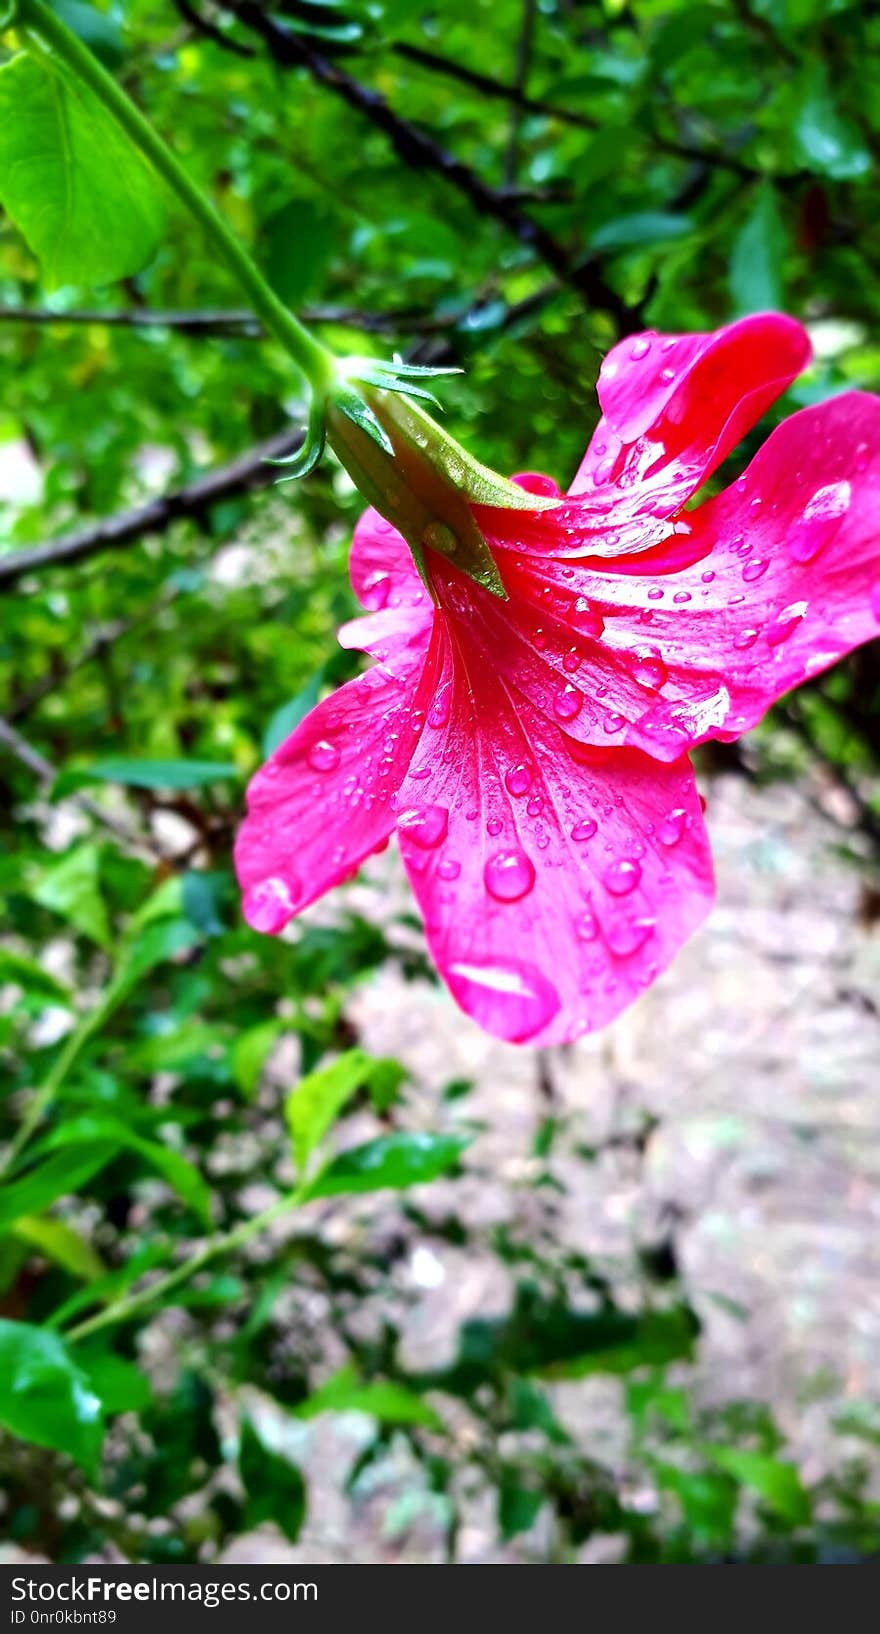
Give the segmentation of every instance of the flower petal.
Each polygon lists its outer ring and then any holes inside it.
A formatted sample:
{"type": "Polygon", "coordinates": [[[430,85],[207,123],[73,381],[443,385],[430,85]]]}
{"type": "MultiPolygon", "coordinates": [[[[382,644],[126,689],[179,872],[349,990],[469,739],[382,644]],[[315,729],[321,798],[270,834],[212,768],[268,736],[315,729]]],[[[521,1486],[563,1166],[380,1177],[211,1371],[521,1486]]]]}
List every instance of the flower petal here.
{"type": "Polygon", "coordinates": [[[800,324],[781,314],[767,313],[748,317],[712,333],[667,336],[650,331],[621,341],[603,361],[597,389],[603,414],[569,492],[604,506],[623,500],[633,514],[668,515],[690,497],[810,360],[810,343],[800,324]]]}
{"type": "MultiPolygon", "coordinates": [[[[609,680],[606,707],[624,719],[621,738],[662,759],[674,759],[696,743],[712,737],[734,737],[754,725],[777,698],[880,631],[880,397],[849,393],[797,413],[776,429],[737,483],[681,520],[675,551],[664,546],[648,560],[630,557],[610,563],[545,558],[512,565],[508,577],[537,609],[540,596],[580,597],[602,623],[603,676],[616,664],[618,681],[609,680]],[[641,711],[632,694],[631,679],[646,682],[641,711]]],[[[587,704],[568,730],[595,742],[587,704]]],[[[597,670],[589,669],[584,682],[577,673],[571,681],[594,692],[597,670]]],[[[556,633],[551,658],[562,648],[556,633]]]]}
{"type": "Polygon", "coordinates": [[[425,713],[435,689],[436,661],[414,646],[403,661],[399,654],[394,670],[378,665],[338,689],[315,708],[254,777],[248,789],[248,813],[237,838],[234,861],[243,893],[243,914],[254,929],[277,934],[296,913],[354,871],[365,858],[386,843],[395,823],[391,800],[406,771],[424,725],[425,713]]]}
{"type": "Polygon", "coordinates": [[[391,668],[406,667],[408,649],[426,648],[433,616],[433,606],[416,568],[408,546],[396,529],[371,507],[360,518],[355,529],[349,563],[352,586],[368,614],[345,623],[337,633],[341,646],[368,652],[391,668]]]}
{"type": "Polygon", "coordinates": [[[491,1034],[511,1042],[559,1043],[607,1023],[659,974],[709,910],[713,893],[711,860],[692,771],[686,759],[667,767],[627,748],[604,754],[583,750],[526,703],[513,701],[462,624],[448,622],[445,638],[445,659],[428,724],[398,798],[398,832],[404,861],[425,918],[428,946],[457,1003],[491,1034]]]}

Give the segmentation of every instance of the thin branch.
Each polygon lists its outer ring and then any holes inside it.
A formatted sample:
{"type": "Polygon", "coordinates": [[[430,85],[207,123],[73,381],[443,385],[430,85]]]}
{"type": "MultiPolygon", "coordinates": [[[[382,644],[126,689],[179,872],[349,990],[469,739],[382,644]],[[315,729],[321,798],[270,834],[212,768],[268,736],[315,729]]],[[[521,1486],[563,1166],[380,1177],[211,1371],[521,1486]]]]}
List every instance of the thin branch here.
{"type": "MultiPolygon", "coordinates": [[[[166,863],[170,860],[152,838],[135,830],[122,820],[110,814],[99,804],[80,792],[72,792],[64,798],[111,832],[120,840],[137,852],[148,854],[153,860],[166,863]]],[[[0,717],[0,745],[32,773],[44,789],[51,789],[59,775],[59,770],[6,720],[0,717]]]]}
{"type": "Polygon", "coordinates": [[[190,518],[201,518],[212,506],[233,496],[269,485],[277,480],[277,473],[268,461],[295,451],[301,444],[301,432],[281,432],[226,464],[163,496],[45,544],[14,551],[0,557],[0,585],[13,583],[24,575],[46,568],[79,562],[99,552],[129,545],[148,535],[162,534],[178,521],[190,518]]]}
{"type": "Polygon", "coordinates": [[[256,0],[226,0],[226,8],[261,38],[274,61],[282,68],[303,67],[317,83],[327,88],[385,133],[401,161],[411,168],[431,171],[459,191],[480,215],[499,221],[523,247],[530,249],[563,282],[584,297],[589,306],[609,313],[624,334],[642,319],[605,281],[595,256],[577,262],[551,232],[525,212],[503,191],[492,187],[467,165],[440,145],[433,137],[395,112],[381,93],[364,85],[316,50],[302,37],[265,13],[256,0]]]}
{"type": "MultiPolygon", "coordinates": [[[[105,326],[138,330],[164,329],[200,336],[231,335],[251,339],[259,338],[266,333],[254,313],[238,309],[168,310],[148,308],[130,308],[57,310],[13,305],[0,307],[0,324],[105,326]]],[[[413,309],[371,312],[333,305],[316,305],[302,310],[301,316],[307,323],[346,326],[369,333],[396,335],[408,331],[425,334],[452,328],[460,321],[460,314],[432,315],[413,309]]]]}
{"type": "Polygon", "coordinates": [[[173,0],[183,20],[188,23],[196,34],[204,37],[229,52],[240,57],[251,58],[255,55],[254,49],[248,45],[232,38],[220,28],[203,17],[190,0],[173,0]]]}
{"type": "Polygon", "coordinates": [[[26,691],[14,698],[7,712],[6,720],[12,724],[22,719],[77,672],[109,652],[123,639],[154,619],[174,602],[180,593],[177,587],[173,587],[135,617],[106,624],[95,637],[79,652],[62,664],[52,666],[44,676],[26,691]]]}

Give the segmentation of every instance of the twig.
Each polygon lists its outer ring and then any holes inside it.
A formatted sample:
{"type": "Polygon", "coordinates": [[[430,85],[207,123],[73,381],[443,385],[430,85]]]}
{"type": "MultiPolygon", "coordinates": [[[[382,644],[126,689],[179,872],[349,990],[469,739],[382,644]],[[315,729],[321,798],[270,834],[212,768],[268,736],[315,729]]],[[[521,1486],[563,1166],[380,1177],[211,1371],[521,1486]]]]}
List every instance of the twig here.
{"type": "Polygon", "coordinates": [[[101,551],[128,546],[145,536],[165,533],[176,521],[200,517],[214,505],[235,495],[266,486],[277,480],[277,474],[268,461],[295,451],[301,443],[301,432],[282,432],[257,445],[244,454],[186,485],[163,496],[45,544],[14,551],[0,557],[0,584],[11,584],[23,576],[41,569],[79,562],[101,551]]]}
{"type": "MultiPolygon", "coordinates": [[[[78,792],[73,792],[65,798],[107,829],[136,852],[146,852],[152,859],[164,863],[169,861],[165,854],[150,837],[133,830],[127,823],[111,815],[96,802],[78,792]]],[[[0,718],[0,747],[4,748],[33,774],[44,788],[51,788],[59,775],[59,770],[15,729],[7,720],[0,718]]]]}
{"type": "Polygon", "coordinates": [[[240,57],[251,58],[255,55],[253,48],[232,38],[221,29],[202,16],[190,0],[173,0],[181,16],[192,28],[195,32],[229,52],[240,57]]]}
{"type": "Polygon", "coordinates": [[[462,194],[479,214],[496,220],[546,264],[562,282],[578,291],[591,307],[611,314],[621,332],[626,333],[640,322],[640,316],[604,281],[597,258],[591,256],[577,262],[551,232],[522,210],[508,195],[486,183],[479,175],[420,128],[396,113],[381,93],[366,86],[310,46],[305,39],[271,16],[254,0],[227,0],[227,9],[261,38],[274,61],[282,68],[304,67],[316,82],[325,86],[386,134],[401,161],[413,169],[432,171],[462,194]]]}

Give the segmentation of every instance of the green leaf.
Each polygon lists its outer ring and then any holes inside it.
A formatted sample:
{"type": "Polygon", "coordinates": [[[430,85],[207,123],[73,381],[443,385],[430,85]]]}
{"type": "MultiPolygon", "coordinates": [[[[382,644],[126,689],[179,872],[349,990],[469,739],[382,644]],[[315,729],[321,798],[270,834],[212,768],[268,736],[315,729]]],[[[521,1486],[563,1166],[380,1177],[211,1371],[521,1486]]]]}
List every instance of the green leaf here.
{"type": "Polygon", "coordinates": [[[71,1006],[71,994],[65,986],[35,961],[4,947],[0,947],[0,984],[9,983],[19,987],[26,993],[53,1002],[71,1006]]]}
{"type": "Polygon", "coordinates": [[[152,255],[161,236],[164,212],[157,179],[128,139],[90,91],[45,59],[22,51],[0,69],[0,199],[40,261],[48,289],[69,284],[87,286],[110,282],[136,273],[152,255]]]}
{"type": "Polygon", "coordinates": [[[21,1177],[0,1186],[0,1230],[24,1218],[40,1213],[60,1197],[73,1194],[110,1161],[117,1147],[110,1143],[91,1145],[88,1150],[59,1150],[21,1177]]]}
{"type": "Polygon", "coordinates": [[[311,1154],[335,1121],[342,1109],[356,1091],[368,1080],[374,1064],[373,1058],[360,1048],[352,1048],[329,1065],[303,1078],[285,1101],[285,1111],[292,1138],[294,1158],[298,1171],[304,1172],[311,1154]]]}
{"type": "Polygon", "coordinates": [[[740,1484],[754,1491],[767,1506],[792,1526],[806,1525],[811,1517],[810,1501],[794,1465],[764,1453],[723,1446],[704,1445],[701,1450],[706,1458],[740,1484]]]}
{"type": "Polygon", "coordinates": [[[306,1190],[306,1200],[345,1194],[364,1193],[387,1188],[396,1190],[431,1181],[454,1166],[471,1142],[471,1136],[421,1134],[400,1132],[378,1138],[341,1154],[328,1164],[306,1190]]]}
{"type": "Polygon", "coordinates": [[[201,787],[241,776],[237,767],[230,763],[182,759],[157,760],[113,757],[66,769],[56,781],[53,792],[55,798],[92,782],[106,782],[145,789],[161,790],[174,789],[180,790],[201,787]]]}
{"type": "Polygon", "coordinates": [[[820,63],[814,63],[804,78],[794,124],[795,153],[799,162],[815,173],[837,180],[857,179],[867,174],[872,166],[872,157],[856,126],[842,117],[834,104],[826,71],[820,63]]]}
{"type": "Polygon", "coordinates": [[[152,1396],[150,1381],[143,1372],[128,1360],[106,1351],[91,1353],[77,1348],[77,1360],[94,1392],[100,1399],[106,1416],[124,1412],[141,1411],[150,1403],[152,1396]]]}
{"type": "Polygon", "coordinates": [[[603,224],[590,235],[589,243],[592,249],[613,252],[667,243],[682,238],[693,230],[693,222],[689,216],[662,212],[648,212],[634,213],[618,217],[603,224]]]}
{"type": "Polygon", "coordinates": [[[787,241],[773,188],[770,184],[761,186],[752,208],[732,246],[729,278],[735,316],[784,308],[783,270],[787,241]]]}
{"type": "Polygon", "coordinates": [[[322,206],[309,198],[293,199],[263,224],[261,238],[266,250],[266,270],[269,280],[282,300],[289,305],[296,307],[319,286],[326,265],[333,250],[335,234],[333,220],[322,206]]]}
{"type": "Polygon", "coordinates": [[[310,679],[299,693],[278,709],[271,717],[264,732],[262,744],[263,755],[268,757],[281,745],[319,701],[323,682],[323,666],[310,679]]]}
{"type": "Polygon", "coordinates": [[[75,1276],[88,1282],[105,1275],[106,1268],[100,1257],[86,1240],[71,1226],[64,1221],[47,1216],[19,1217],[12,1229],[15,1236],[75,1276]]]}
{"type": "Polygon", "coordinates": [[[211,1224],[212,1190],[192,1163],[170,1147],[140,1135],[120,1120],[107,1116],[84,1114],[67,1120],[45,1141],[43,1149],[65,1152],[80,1145],[109,1146],[117,1151],[128,1150],[140,1156],[148,1166],[156,1171],[208,1228],[211,1224]]]}
{"type": "Polygon", "coordinates": [[[239,1035],[232,1047],[230,1061],[234,1079],[244,1095],[249,1099],[256,1093],[265,1064],[283,1029],[283,1022],[275,1017],[247,1029],[239,1035]]]}
{"type": "Polygon", "coordinates": [[[305,1516],[306,1498],[304,1479],[298,1467],[268,1447],[251,1421],[245,1418],[241,1425],[241,1435],[238,1458],[240,1475],[246,1492],[246,1524],[248,1528],[274,1521],[291,1543],[297,1541],[305,1516]]]}
{"type": "Polygon", "coordinates": [[[545,1500],[545,1493],[522,1486],[517,1469],[508,1468],[503,1471],[498,1493],[498,1520],[503,1539],[509,1539],[531,1528],[545,1500]]]}
{"type": "Polygon", "coordinates": [[[58,914],[105,949],[109,948],[112,940],[106,909],[99,885],[101,850],[94,844],[83,844],[70,851],[63,859],[43,872],[32,892],[34,899],[42,906],[58,914]]]}
{"type": "Polygon", "coordinates": [[[298,1404],[295,1410],[297,1417],[311,1418],[328,1411],[359,1411],[369,1415],[381,1422],[414,1424],[437,1431],[444,1429],[442,1421],[432,1407],[413,1391],[392,1380],[362,1381],[352,1366],[345,1366],[323,1385],[298,1404]]]}
{"type": "Polygon", "coordinates": [[[62,1339],[54,1333],[28,1324],[0,1319],[0,1421],[15,1437],[67,1454],[93,1476],[97,1471],[104,1431],[101,1402],[62,1339]]]}

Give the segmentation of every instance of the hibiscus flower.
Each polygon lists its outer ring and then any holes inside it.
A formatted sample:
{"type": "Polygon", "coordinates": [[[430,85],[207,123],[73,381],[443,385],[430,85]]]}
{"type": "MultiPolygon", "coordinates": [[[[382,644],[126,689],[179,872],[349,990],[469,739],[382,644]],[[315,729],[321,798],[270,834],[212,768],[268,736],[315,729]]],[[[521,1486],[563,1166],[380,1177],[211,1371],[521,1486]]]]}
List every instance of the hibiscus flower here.
{"type": "Polygon", "coordinates": [[[352,584],[366,612],[339,631],[341,644],[371,654],[375,665],[322,701],[254,777],[235,854],[246,918],[255,929],[273,934],[396,834],[435,964],[459,1006],[499,1039],[545,1045],[568,1041],[606,1024],[656,978],[710,910],[714,892],[710,850],[688,751],[708,738],[732,739],[754,725],[779,696],[878,633],[880,616],[880,398],[852,391],[796,413],[774,431],[738,481],[692,509],[687,504],[743,436],[809,361],[809,342],[800,324],[768,313],[708,334],[629,336],[605,358],[597,386],[603,416],[567,495],[545,476],[515,479],[535,500],[535,510],[471,504],[471,514],[489,547],[506,600],[457,568],[449,539],[425,549],[421,576],[401,535],[372,508],[357,525],[351,557],[352,584]]]}

